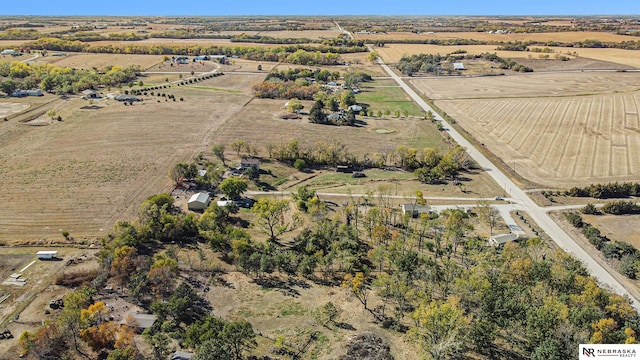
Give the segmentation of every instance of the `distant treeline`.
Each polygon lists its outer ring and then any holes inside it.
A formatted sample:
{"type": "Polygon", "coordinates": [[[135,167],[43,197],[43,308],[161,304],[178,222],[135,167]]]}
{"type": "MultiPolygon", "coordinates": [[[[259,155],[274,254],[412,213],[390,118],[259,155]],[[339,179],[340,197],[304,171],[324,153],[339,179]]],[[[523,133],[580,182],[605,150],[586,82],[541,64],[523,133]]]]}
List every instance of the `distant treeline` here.
{"type": "Polygon", "coordinates": [[[601,199],[612,198],[621,198],[633,196],[640,196],[640,183],[632,182],[626,182],[622,183],[614,182],[616,183],[602,184],[592,184],[586,187],[574,187],[566,191],[563,195],[575,197],[592,197],[601,199]]]}
{"type": "Polygon", "coordinates": [[[341,64],[340,53],[356,52],[362,49],[356,48],[333,47],[329,46],[295,45],[272,47],[210,46],[190,45],[192,46],[178,45],[171,46],[165,45],[136,45],[132,44],[120,45],[107,44],[109,45],[89,44],[78,41],[69,41],[52,38],[45,38],[21,45],[34,50],[44,50],[78,52],[120,54],[179,55],[195,56],[200,55],[218,55],[235,56],[251,60],[283,62],[306,65],[334,65],[341,64]]]}
{"type": "Polygon", "coordinates": [[[541,41],[487,41],[471,39],[390,39],[378,40],[368,39],[365,43],[381,46],[394,43],[399,44],[424,44],[445,46],[464,45],[494,45],[498,46],[495,50],[524,51],[528,51],[528,46],[566,47],[581,48],[612,48],[632,50],[640,50],[640,40],[635,41],[633,40],[618,42],[603,42],[599,40],[589,39],[582,41],[563,42],[555,41],[539,42],[541,41]]]}

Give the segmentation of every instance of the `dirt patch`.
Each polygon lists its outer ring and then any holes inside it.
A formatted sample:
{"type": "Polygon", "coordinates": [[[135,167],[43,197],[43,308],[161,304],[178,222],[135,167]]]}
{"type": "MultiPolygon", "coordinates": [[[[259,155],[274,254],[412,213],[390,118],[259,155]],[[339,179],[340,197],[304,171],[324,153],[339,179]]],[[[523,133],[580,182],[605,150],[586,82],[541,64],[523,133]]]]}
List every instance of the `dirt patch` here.
{"type": "Polygon", "coordinates": [[[28,108],[30,104],[18,103],[4,102],[0,102],[0,119],[3,119],[8,116],[22,111],[28,108]]]}
{"type": "Polygon", "coordinates": [[[640,234],[637,229],[640,228],[640,215],[625,215],[621,216],[609,215],[601,215],[597,216],[591,215],[582,215],[585,221],[595,226],[602,231],[603,234],[613,241],[623,241],[631,245],[640,250],[640,234]]]}

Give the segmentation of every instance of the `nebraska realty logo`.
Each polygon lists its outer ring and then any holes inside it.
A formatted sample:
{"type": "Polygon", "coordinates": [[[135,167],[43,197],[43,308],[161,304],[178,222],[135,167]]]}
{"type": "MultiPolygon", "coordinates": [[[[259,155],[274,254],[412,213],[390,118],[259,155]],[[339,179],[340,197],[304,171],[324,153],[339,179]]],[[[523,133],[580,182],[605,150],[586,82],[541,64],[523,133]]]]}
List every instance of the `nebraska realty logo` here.
{"type": "Polygon", "coordinates": [[[579,359],[584,360],[598,358],[640,358],[640,344],[581,344],[579,348],[579,359]]]}

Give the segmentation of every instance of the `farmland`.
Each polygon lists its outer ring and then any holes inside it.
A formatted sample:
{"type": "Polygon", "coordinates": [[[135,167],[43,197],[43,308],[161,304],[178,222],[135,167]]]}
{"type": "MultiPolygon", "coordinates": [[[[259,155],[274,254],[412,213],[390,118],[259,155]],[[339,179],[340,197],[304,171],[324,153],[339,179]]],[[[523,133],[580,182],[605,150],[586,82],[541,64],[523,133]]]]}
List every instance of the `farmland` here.
{"type": "Polygon", "coordinates": [[[416,80],[412,83],[427,96],[436,99],[436,104],[451,116],[481,143],[524,177],[539,184],[552,187],[637,179],[640,174],[640,168],[635,158],[640,148],[640,136],[638,132],[638,94],[633,74],[617,73],[581,73],[577,74],[532,74],[525,76],[514,76],[466,79],[426,80],[416,80]]]}
{"type": "Polygon", "coordinates": [[[596,40],[606,42],[608,41],[615,42],[627,41],[631,39],[636,39],[625,35],[621,35],[604,32],[576,32],[571,32],[523,33],[516,33],[500,34],[485,32],[440,32],[428,33],[394,32],[375,34],[355,34],[356,38],[370,41],[383,40],[429,40],[434,39],[438,40],[461,39],[466,39],[483,41],[507,42],[511,41],[562,42],[584,41],[585,39],[596,40]]]}

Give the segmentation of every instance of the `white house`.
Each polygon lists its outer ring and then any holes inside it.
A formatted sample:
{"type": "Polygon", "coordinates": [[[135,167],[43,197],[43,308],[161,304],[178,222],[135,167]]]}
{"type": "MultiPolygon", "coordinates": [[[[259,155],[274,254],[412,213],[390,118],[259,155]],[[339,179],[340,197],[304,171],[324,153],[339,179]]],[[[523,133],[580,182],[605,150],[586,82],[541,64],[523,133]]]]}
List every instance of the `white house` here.
{"type": "Polygon", "coordinates": [[[43,260],[49,260],[57,257],[58,251],[38,251],[37,254],[36,253],[38,259],[43,260]]]}
{"type": "Polygon", "coordinates": [[[187,206],[188,204],[188,209],[193,211],[196,210],[204,210],[208,207],[211,200],[210,201],[210,196],[206,193],[197,193],[193,195],[192,195],[188,201],[187,206]]]}
{"type": "Polygon", "coordinates": [[[509,233],[507,234],[501,234],[495,235],[490,237],[489,243],[492,245],[497,246],[501,246],[508,242],[518,239],[518,234],[509,233]]]}

